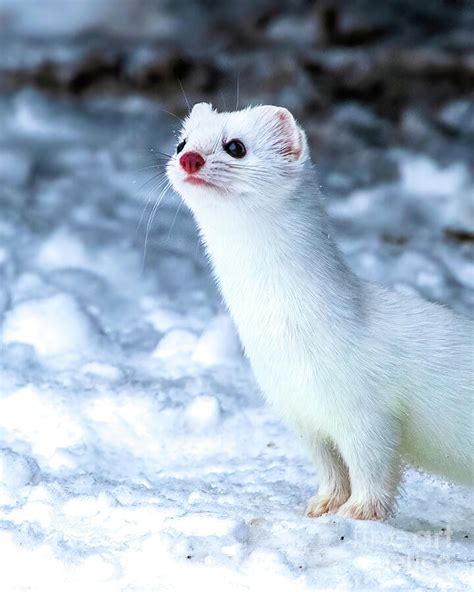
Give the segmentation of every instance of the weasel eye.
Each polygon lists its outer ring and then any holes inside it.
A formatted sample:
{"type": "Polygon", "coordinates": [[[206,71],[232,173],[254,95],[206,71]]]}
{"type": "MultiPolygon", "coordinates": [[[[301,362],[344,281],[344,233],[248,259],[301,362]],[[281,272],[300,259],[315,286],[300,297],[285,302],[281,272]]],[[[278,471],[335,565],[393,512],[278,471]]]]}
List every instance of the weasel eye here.
{"type": "Polygon", "coordinates": [[[224,150],[231,156],[235,158],[243,158],[246,154],[246,149],[244,144],[240,140],[234,139],[227,143],[223,146],[224,150]]]}
{"type": "Polygon", "coordinates": [[[176,153],[178,154],[182,151],[186,144],[186,140],[182,140],[177,146],[176,149],[176,153]]]}

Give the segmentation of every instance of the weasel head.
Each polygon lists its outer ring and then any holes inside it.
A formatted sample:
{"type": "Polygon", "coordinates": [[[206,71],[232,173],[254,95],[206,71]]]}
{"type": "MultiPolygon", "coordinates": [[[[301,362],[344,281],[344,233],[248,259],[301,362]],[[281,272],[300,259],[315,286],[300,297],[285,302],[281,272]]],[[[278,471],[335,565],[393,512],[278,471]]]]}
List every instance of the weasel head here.
{"type": "Polygon", "coordinates": [[[167,165],[167,175],[173,187],[193,211],[223,204],[230,207],[235,204],[242,208],[273,207],[281,200],[289,198],[300,183],[305,165],[308,161],[308,149],[305,134],[287,109],[273,106],[259,106],[229,113],[219,113],[206,103],[197,103],[184,122],[175,153],[167,165]]]}

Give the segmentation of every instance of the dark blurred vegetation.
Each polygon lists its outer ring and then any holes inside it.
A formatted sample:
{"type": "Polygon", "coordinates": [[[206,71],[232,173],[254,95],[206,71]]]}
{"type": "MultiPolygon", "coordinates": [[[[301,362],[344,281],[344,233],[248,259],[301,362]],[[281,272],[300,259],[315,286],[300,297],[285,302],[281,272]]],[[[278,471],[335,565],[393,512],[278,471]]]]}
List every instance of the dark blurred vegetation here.
{"type": "MultiPolygon", "coordinates": [[[[220,93],[224,91],[231,103],[239,76],[242,102],[261,100],[287,103],[302,117],[309,113],[323,113],[337,102],[349,100],[371,105],[378,114],[390,120],[398,120],[406,107],[414,102],[427,108],[438,107],[450,99],[472,96],[474,88],[474,3],[469,0],[349,0],[317,0],[218,2],[207,0],[183,0],[161,2],[123,0],[119,14],[110,19],[110,26],[98,19],[97,29],[93,24],[70,36],[67,57],[56,50],[64,40],[53,36],[36,40],[30,39],[26,52],[36,52],[35,59],[0,64],[0,85],[4,90],[32,84],[49,91],[81,95],[87,93],[145,93],[174,104],[179,80],[192,100],[221,100],[220,93]],[[54,42],[56,51],[47,51],[54,42]]],[[[2,31],[4,52],[9,41],[8,29],[2,31]]],[[[173,107],[183,111],[185,106],[177,104],[173,107]]]]}
{"type": "Polygon", "coordinates": [[[6,93],[31,85],[51,94],[79,99],[94,96],[142,96],[156,100],[160,107],[182,116],[188,110],[181,89],[181,84],[190,103],[207,99],[220,109],[235,107],[238,93],[240,106],[252,103],[274,103],[289,107],[307,128],[314,149],[325,158],[349,156],[348,167],[358,166],[358,150],[363,150],[365,175],[391,176],[390,168],[377,152],[367,153],[366,147],[383,149],[396,144],[429,151],[439,160],[460,159],[474,165],[474,1],[468,0],[243,0],[237,2],[202,0],[96,0],[87,0],[94,15],[78,27],[64,27],[56,12],[64,9],[64,21],[76,18],[65,9],[76,5],[74,1],[44,0],[44,19],[55,15],[56,29],[19,35],[5,10],[1,31],[0,88],[6,93]]]}

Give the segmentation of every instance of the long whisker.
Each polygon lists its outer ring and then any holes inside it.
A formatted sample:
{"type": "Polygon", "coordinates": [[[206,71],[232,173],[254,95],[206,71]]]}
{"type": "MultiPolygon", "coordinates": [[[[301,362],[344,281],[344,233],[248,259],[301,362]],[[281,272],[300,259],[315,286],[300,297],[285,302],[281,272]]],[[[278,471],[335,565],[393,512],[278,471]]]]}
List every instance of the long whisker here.
{"type": "Polygon", "coordinates": [[[222,140],[222,132],[219,132],[216,136],[216,138],[211,150],[211,154],[214,154],[216,151],[219,144],[222,140]]]}
{"type": "Polygon", "coordinates": [[[153,151],[154,152],[169,159],[170,158],[172,158],[172,155],[168,154],[164,152],[154,148],[153,151]]]}
{"type": "Polygon", "coordinates": [[[179,84],[183,95],[189,112],[191,111],[190,105],[185,92],[182,84],[180,79],[178,77],[178,82],[179,84]]]}
{"type": "Polygon", "coordinates": [[[271,173],[257,166],[247,165],[246,166],[234,164],[231,162],[213,161],[209,168],[219,171],[219,173],[224,174],[227,172],[232,171],[230,172],[241,170],[245,171],[246,176],[252,176],[252,175],[264,178],[274,178],[274,172],[272,171],[271,173]]]}
{"type": "Polygon", "coordinates": [[[151,182],[155,180],[161,176],[166,174],[166,171],[160,171],[154,175],[149,179],[142,184],[138,189],[138,193],[139,192],[147,185],[151,182]]]}
{"type": "Polygon", "coordinates": [[[171,234],[172,231],[179,213],[182,206],[182,200],[180,200],[180,201],[170,227],[167,237],[166,242],[168,242],[170,238],[171,234]]]}
{"type": "Polygon", "coordinates": [[[158,110],[163,112],[173,117],[182,123],[184,123],[184,120],[175,114],[162,108],[158,107],[156,107],[158,110]]]}
{"type": "Polygon", "coordinates": [[[160,167],[164,167],[168,161],[168,159],[161,159],[163,160],[159,160],[154,164],[142,167],[136,169],[132,169],[134,173],[142,172],[146,170],[155,169],[160,167]]]}
{"type": "Polygon", "coordinates": [[[229,113],[229,115],[226,120],[222,127],[222,132],[217,135],[216,140],[212,148],[212,153],[215,153],[219,144],[222,140],[224,136],[225,128],[233,113],[229,113]]]}
{"type": "Polygon", "coordinates": [[[139,221],[137,225],[137,232],[138,232],[149,204],[151,202],[154,191],[158,189],[158,190],[162,188],[165,184],[167,180],[166,178],[158,182],[158,184],[153,187],[152,188],[148,194],[147,198],[146,199],[146,203],[142,211],[139,221]]]}
{"type": "Polygon", "coordinates": [[[142,264],[142,274],[145,269],[146,260],[146,256],[148,241],[150,230],[152,225],[158,208],[165,196],[167,192],[171,186],[171,182],[169,180],[166,185],[162,191],[159,197],[156,201],[151,212],[149,219],[147,223],[146,231],[145,236],[143,257],[142,264]]]}

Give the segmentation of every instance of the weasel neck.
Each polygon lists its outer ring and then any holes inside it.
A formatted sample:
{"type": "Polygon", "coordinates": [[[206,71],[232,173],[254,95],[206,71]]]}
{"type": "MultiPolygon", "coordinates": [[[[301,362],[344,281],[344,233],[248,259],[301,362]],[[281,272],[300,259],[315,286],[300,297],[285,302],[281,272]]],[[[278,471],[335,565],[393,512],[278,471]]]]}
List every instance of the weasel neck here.
{"type": "Polygon", "coordinates": [[[219,285],[238,327],[242,323],[260,323],[267,318],[270,325],[291,327],[296,330],[301,322],[334,331],[337,327],[360,322],[363,306],[362,283],[346,266],[334,242],[315,181],[301,185],[296,194],[272,207],[250,209],[246,203],[222,204],[196,212],[195,216],[214,267],[219,285]]]}

